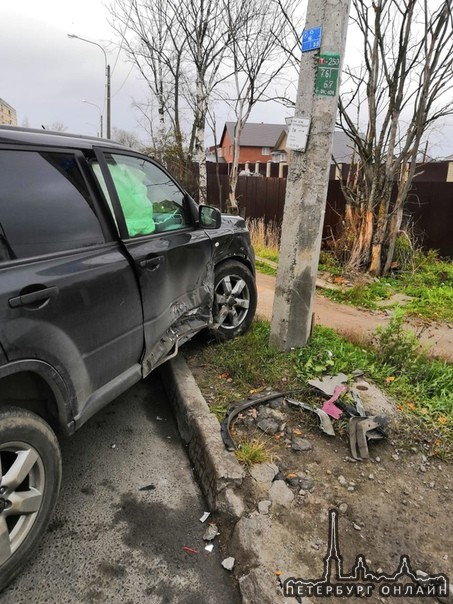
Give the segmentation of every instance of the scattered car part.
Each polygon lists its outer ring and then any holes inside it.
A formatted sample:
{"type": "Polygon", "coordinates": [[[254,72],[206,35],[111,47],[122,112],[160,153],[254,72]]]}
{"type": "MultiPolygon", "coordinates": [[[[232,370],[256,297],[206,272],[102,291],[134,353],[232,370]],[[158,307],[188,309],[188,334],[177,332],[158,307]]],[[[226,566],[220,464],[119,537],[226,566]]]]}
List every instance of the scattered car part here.
{"type": "Polygon", "coordinates": [[[349,426],[349,436],[351,452],[352,457],[357,460],[368,459],[369,455],[368,444],[367,440],[381,439],[387,436],[384,430],[388,423],[388,418],[385,416],[372,416],[368,417],[354,417],[350,419],[349,426]]]}
{"type": "Polygon", "coordinates": [[[274,393],[261,397],[252,399],[248,399],[235,405],[230,408],[221,424],[220,428],[222,439],[228,451],[234,451],[237,447],[230,433],[230,426],[233,419],[241,412],[250,407],[283,397],[285,393],[274,393]]]}
{"type": "Polygon", "coordinates": [[[317,379],[308,380],[308,384],[316,388],[328,396],[333,396],[337,386],[341,386],[348,382],[348,376],[343,373],[339,373],[334,376],[326,376],[321,379],[317,379]]]}
{"type": "Polygon", "coordinates": [[[194,554],[198,554],[199,552],[199,551],[193,548],[187,546],[183,546],[182,549],[184,551],[188,553],[194,554]]]}
{"type": "Polygon", "coordinates": [[[320,428],[327,434],[331,436],[335,436],[335,432],[331,421],[329,417],[326,412],[321,409],[313,407],[305,403],[292,399],[286,398],[287,403],[301,408],[314,413],[319,416],[320,424],[320,428]]]}
{"type": "Polygon", "coordinates": [[[343,413],[342,409],[335,405],[335,403],[343,393],[348,391],[349,389],[347,385],[340,385],[335,387],[334,392],[332,397],[323,403],[322,410],[330,416],[335,419],[339,419],[343,413]]]}
{"type": "Polygon", "coordinates": [[[358,414],[363,417],[366,417],[366,412],[359,394],[353,387],[351,391],[352,396],[357,410],[358,414]]]}
{"type": "Polygon", "coordinates": [[[356,417],[360,415],[355,407],[344,402],[340,400],[336,400],[335,406],[342,410],[345,413],[350,417],[356,417]]]}

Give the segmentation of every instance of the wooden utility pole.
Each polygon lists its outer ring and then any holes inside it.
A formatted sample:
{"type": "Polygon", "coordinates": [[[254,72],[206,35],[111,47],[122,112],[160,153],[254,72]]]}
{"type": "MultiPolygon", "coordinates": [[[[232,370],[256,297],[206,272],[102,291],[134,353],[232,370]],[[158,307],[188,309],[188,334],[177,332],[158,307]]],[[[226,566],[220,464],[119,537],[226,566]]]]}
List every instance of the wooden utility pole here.
{"type": "Polygon", "coordinates": [[[302,54],[295,112],[288,138],[288,144],[292,149],[287,184],[276,289],[273,310],[270,341],[282,351],[305,345],[311,333],[312,313],[331,161],[332,142],[337,108],[341,69],[345,49],[350,0],[309,0],[305,28],[302,41],[302,54]]]}

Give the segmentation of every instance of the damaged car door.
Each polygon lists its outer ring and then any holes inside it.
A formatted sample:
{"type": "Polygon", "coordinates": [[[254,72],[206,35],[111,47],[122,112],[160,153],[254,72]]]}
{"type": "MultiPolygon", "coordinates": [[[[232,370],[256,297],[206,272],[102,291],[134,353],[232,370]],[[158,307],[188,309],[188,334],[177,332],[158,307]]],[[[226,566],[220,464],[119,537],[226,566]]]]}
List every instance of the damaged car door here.
{"type": "Polygon", "coordinates": [[[147,375],[150,371],[168,357],[177,353],[178,345],[208,324],[210,320],[213,295],[213,277],[212,244],[204,230],[198,227],[192,201],[163,169],[151,160],[125,152],[111,152],[97,150],[98,167],[95,172],[114,212],[122,241],[134,264],[142,295],[145,342],[145,351],[143,359],[143,374],[147,375]]]}

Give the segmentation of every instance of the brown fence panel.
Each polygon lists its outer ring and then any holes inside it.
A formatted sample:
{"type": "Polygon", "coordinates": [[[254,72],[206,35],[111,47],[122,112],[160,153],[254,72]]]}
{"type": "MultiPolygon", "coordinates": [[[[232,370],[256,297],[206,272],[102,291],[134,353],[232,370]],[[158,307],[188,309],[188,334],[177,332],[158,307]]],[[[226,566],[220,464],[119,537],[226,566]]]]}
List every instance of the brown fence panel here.
{"type": "Polygon", "coordinates": [[[416,233],[419,237],[424,249],[433,249],[438,250],[441,256],[453,258],[453,239],[452,235],[453,215],[453,183],[441,182],[415,182],[406,206],[406,211],[410,216],[416,233]]]}
{"type": "MultiPolygon", "coordinates": [[[[445,173],[445,166],[435,165],[425,173],[426,180],[431,174],[433,181],[423,180],[422,174],[414,181],[412,190],[406,205],[406,219],[411,221],[419,238],[419,243],[425,249],[436,249],[443,257],[453,257],[453,238],[452,234],[453,216],[453,182],[438,181],[445,173]]],[[[286,178],[242,176],[238,180],[237,194],[241,214],[249,218],[263,218],[266,223],[273,221],[280,227],[282,221],[286,188],[286,178]]],[[[344,215],[345,201],[341,190],[340,181],[330,180],[328,190],[323,236],[324,241],[338,236],[342,219],[344,215]]],[[[218,207],[219,196],[216,176],[214,171],[208,171],[208,203],[218,207]]],[[[220,177],[222,189],[223,211],[226,211],[228,195],[228,175],[223,173],[220,177]]]]}
{"type": "Polygon", "coordinates": [[[224,174],[220,174],[217,180],[216,173],[208,173],[207,184],[207,202],[208,204],[221,209],[222,211],[226,211],[227,207],[229,184],[228,175],[224,174]],[[220,196],[219,193],[219,188],[218,179],[220,184],[220,196]]]}
{"type": "Polygon", "coordinates": [[[341,190],[341,183],[337,180],[331,180],[329,183],[327,197],[322,238],[324,242],[338,237],[345,208],[345,200],[341,190]]]}
{"type": "MultiPolygon", "coordinates": [[[[281,192],[280,187],[280,181],[283,179],[275,178],[266,178],[266,187],[264,192],[265,214],[267,222],[272,221],[281,223],[283,214],[279,215],[279,204],[281,192]]],[[[284,204],[284,195],[283,198],[283,202],[282,209],[284,204]]]]}
{"type": "Polygon", "coordinates": [[[245,216],[251,218],[263,218],[266,223],[272,221],[280,223],[282,219],[286,186],[286,180],[278,178],[240,177],[239,181],[238,192],[240,207],[244,208],[245,216]]]}

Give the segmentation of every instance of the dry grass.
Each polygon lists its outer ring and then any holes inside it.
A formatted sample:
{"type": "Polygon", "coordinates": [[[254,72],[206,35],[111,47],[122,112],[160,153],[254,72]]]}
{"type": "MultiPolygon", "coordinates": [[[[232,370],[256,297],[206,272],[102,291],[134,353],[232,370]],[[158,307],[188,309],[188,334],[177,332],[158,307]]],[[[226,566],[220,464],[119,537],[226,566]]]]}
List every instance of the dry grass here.
{"type": "Polygon", "coordinates": [[[265,463],[266,462],[271,461],[271,457],[265,445],[262,441],[255,439],[249,441],[247,440],[243,441],[235,452],[236,457],[240,463],[244,464],[249,468],[255,464],[265,463]]]}
{"type": "Polygon", "coordinates": [[[271,222],[266,225],[263,219],[249,219],[247,222],[253,247],[257,255],[276,261],[278,260],[280,234],[280,230],[276,223],[271,222]]]}

